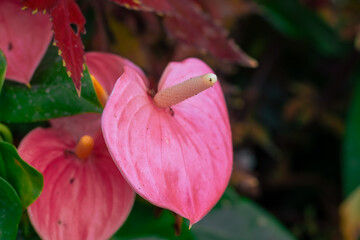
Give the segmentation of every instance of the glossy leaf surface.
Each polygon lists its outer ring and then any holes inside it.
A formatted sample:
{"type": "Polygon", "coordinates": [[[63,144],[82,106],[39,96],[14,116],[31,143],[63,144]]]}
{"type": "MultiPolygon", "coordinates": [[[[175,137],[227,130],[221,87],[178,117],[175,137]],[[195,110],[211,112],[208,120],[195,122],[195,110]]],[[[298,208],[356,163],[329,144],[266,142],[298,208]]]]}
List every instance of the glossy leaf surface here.
{"type": "Polygon", "coordinates": [[[179,240],[182,239],[193,240],[195,239],[192,232],[188,228],[188,222],[184,220],[181,226],[181,233],[176,237],[175,230],[175,219],[174,214],[167,210],[159,208],[150,204],[139,198],[137,198],[135,202],[134,206],[126,222],[119,230],[110,240],[133,239],[149,239],[153,238],[158,239],[175,239],[179,240]]]}
{"type": "Polygon", "coordinates": [[[16,191],[21,201],[23,208],[28,207],[34,200],[38,198],[42,190],[43,184],[43,178],[41,174],[32,167],[22,160],[22,159],[17,152],[14,146],[8,143],[4,142],[0,142],[0,176],[11,184],[16,191]]]}
{"type": "Polygon", "coordinates": [[[1,215],[0,222],[0,240],[8,240],[15,239],[17,235],[18,230],[18,226],[21,216],[22,212],[22,208],[20,200],[16,192],[12,186],[1,177],[0,178],[0,217],[1,215]]]}
{"type": "Polygon", "coordinates": [[[82,82],[82,89],[81,97],[78,97],[71,80],[67,75],[65,70],[62,66],[62,61],[60,57],[49,54],[40,67],[41,68],[35,75],[31,88],[14,83],[8,82],[4,84],[3,94],[0,95],[0,113],[0,121],[9,122],[29,122],[45,120],[87,112],[101,112],[102,108],[96,96],[88,71],[84,71],[84,76],[82,82]]]}
{"type": "Polygon", "coordinates": [[[295,239],[276,219],[258,205],[250,200],[237,196],[239,195],[230,188],[228,188],[221,199],[211,212],[189,230],[187,221],[183,222],[180,235],[176,236],[174,227],[175,221],[174,215],[166,210],[162,211],[138,199],[135,203],[134,207],[128,219],[120,230],[113,236],[112,240],[131,239],[142,239],[153,237],[157,239],[192,240],[198,239],[225,240],[269,239],[290,240],[295,239]]]}
{"type": "Polygon", "coordinates": [[[255,203],[247,199],[239,197],[232,189],[228,189],[219,203],[217,207],[212,210],[204,219],[194,226],[192,230],[197,239],[202,240],[216,240],[221,239],[225,240],[252,239],[284,240],[295,240],[295,238],[272,216],[255,203]]]}
{"type": "Polygon", "coordinates": [[[5,80],[5,77],[7,68],[7,64],[6,59],[3,53],[0,48],[0,95],[1,93],[2,87],[5,80]]]}

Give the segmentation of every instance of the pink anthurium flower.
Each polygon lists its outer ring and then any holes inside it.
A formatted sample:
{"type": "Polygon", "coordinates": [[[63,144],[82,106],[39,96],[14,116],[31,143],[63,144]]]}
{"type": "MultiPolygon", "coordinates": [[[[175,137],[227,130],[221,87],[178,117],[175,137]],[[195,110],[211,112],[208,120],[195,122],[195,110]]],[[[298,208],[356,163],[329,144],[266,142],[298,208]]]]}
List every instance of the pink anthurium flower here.
{"type": "Polygon", "coordinates": [[[153,97],[149,88],[149,83],[143,74],[129,66],[124,66],[124,72],[117,81],[105,107],[102,117],[102,129],[107,146],[116,164],[128,182],[138,194],[155,205],[169,209],[190,220],[190,225],[194,224],[207,214],[220,198],[228,183],[232,168],[232,147],[230,127],[226,105],[221,88],[210,68],[200,60],[191,58],[181,62],[173,62],[168,65],[158,85],[157,94],[153,97]],[[196,93],[213,85],[210,89],[198,94],[196,93]]]}
{"type": "MultiPolygon", "coordinates": [[[[129,214],[134,201],[134,192],[124,179],[114,163],[108,151],[101,132],[100,123],[100,114],[84,114],[82,115],[50,120],[52,127],[46,129],[38,128],[29,133],[23,140],[19,147],[19,152],[22,158],[38,170],[44,174],[44,189],[40,197],[28,209],[30,219],[34,227],[42,239],[61,240],[84,239],[92,239],[96,240],[109,239],[123,223],[129,214]]],[[[105,88],[109,87],[110,91],[112,86],[123,71],[121,67],[125,64],[137,68],[131,62],[111,54],[87,53],[89,71],[100,78],[95,82],[105,88]],[[111,60],[117,63],[116,67],[103,68],[98,62],[105,64],[111,60]],[[108,69],[113,75],[107,74],[108,69]]],[[[108,94],[104,89],[104,95],[108,94]]]]}
{"type": "Polygon", "coordinates": [[[100,130],[100,119],[98,114],[85,114],[52,121],[53,127],[46,129],[38,128],[29,133],[20,144],[19,153],[24,160],[44,174],[44,188],[41,195],[28,209],[30,219],[35,229],[42,239],[60,240],[79,239],[107,239],[113,235],[126,219],[134,202],[134,193],[115,166],[108,152],[100,130]]]}
{"type": "Polygon", "coordinates": [[[40,62],[47,49],[52,37],[51,25],[48,15],[40,15],[42,14],[33,15],[28,11],[22,11],[20,0],[0,0],[0,49],[3,51],[8,63],[6,78],[19,82],[28,84],[36,68],[40,62]]]}
{"type": "Polygon", "coordinates": [[[126,66],[130,67],[136,71],[140,75],[145,78],[145,76],[141,69],[134,64],[128,60],[120,57],[116,55],[108,53],[96,52],[89,52],[85,54],[86,61],[86,65],[88,66],[89,71],[95,78],[105,90],[107,94],[110,94],[117,80],[121,75],[124,71],[124,67],[126,66]]]}

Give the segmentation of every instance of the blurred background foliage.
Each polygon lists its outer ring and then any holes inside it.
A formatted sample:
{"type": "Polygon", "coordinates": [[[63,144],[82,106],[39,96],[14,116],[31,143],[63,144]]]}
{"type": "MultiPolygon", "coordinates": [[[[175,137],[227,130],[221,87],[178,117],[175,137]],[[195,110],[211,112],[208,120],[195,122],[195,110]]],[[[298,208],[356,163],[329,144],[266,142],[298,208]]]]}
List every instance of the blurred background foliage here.
{"type": "MultiPolygon", "coordinates": [[[[234,148],[234,168],[229,189],[213,211],[189,231],[185,223],[179,236],[174,237],[174,233],[181,223],[175,224],[175,219],[169,211],[161,211],[138,198],[128,221],[112,239],[293,239],[292,235],[297,239],[358,239],[360,231],[360,117],[360,68],[359,64],[360,38],[360,0],[197,0],[200,7],[216,22],[229,31],[229,35],[248,54],[258,60],[259,66],[253,69],[222,61],[171,37],[164,28],[162,17],[150,12],[133,11],[120,7],[109,1],[79,0],[79,4],[85,16],[87,33],[83,38],[86,50],[113,52],[129,59],[143,68],[154,82],[158,81],[163,70],[169,61],[193,57],[201,58],[211,66],[219,76],[227,102],[232,128],[234,148]]],[[[22,125],[12,124],[15,142],[36,125],[22,125]]],[[[29,226],[20,228],[28,237],[34,234],[29,226]]]]}

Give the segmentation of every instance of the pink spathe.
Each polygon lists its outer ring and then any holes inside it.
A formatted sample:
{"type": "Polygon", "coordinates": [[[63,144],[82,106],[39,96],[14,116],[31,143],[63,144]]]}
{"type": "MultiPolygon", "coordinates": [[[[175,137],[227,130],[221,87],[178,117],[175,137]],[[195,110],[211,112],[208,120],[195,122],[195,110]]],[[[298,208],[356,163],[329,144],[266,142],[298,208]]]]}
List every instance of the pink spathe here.
{"type": "Polygon", "coordinates": [[[44,188],[42,194],[28,209],[30,219],[35,229],[42,239],[61,240],[100,240],[110,238],[124,222],[129,214],[133,204],[135,194],[118,171],[109,154],[102,136],[99,120],[101,115],[91,114],[85,114],[77,116],[53,120],[53,127],[45,129],[38,128],[29,133],[20,144],[19,153],[22,158],[44,175],[44,188]],[[76,157],[75,150],[77,142],[82,135],[89,135],[94,138],[95,144],[91,154],[87,159],[83,160],[76,157]],[[71,129],[76,129],[75,133],[71,129]]]}
{"type": "Polygon", "coordinates": [[[109,94],[110,94],[117,80],[121,75],[124,71],[124,66],[128,66],[135,70],[141,76],[145,79],[145,76],[141,69],[134,64],[130,61],[113,54],[109,53],[95,52],[89,52],[85,54],[86,61],[86,65],[88,66],[90,74],[92,74],[105,90],[109,94]]]}
{"type": "MultiPolygon", "coordinates": [[[[19,152],[22,158],[38,170],[44,174],[44,189],[40,197],[28,209],[30,219],[37,232],[44,239],[66,240],[79,239],[93,240],[109,239],[125,221],[131,210],[134,200],[134,192],[121,175],[109,154],[102,135],[100,123],[100,114],[84,114],[75,116],[50,120],[51,128],[46,129],[38,128],[29,133],[23,140],[19,147],[19,152]],[[76,157],[75,151],[77,142],[83,135],[90,135],[94,140],[95,144],[91,154],[88,159],[82,160],[76,157]]],[[[104,53],[86,53],[90,73],[97,77],[100,84],[105,86],[109,94],[118,77],[123,73],[123,66],[128,65],[134,68],[138,68],[129,61],[115,55],[104,53]]]]}
{"type": "Polygon", "coordinates": [[[39,13],[35,15],[31,14],[31,11],[23,11],[20,0],[0,0],[0,49],[3,51],[7,61],[7,67],[6,78],[12,80],[22,83],[28,83],[46,51],[52,38],[51,24],[48,14],[39,13]]]}
{"type": "MultiPolygon", "coordinates": [[[[117,81],[105,107],[102,118],[102,129],[107,146],[116,164],[128,182],[139,195],[157,206],[169,209],[190,220],[191,225],[197,222],[208,213],[220,198],[227,186],[232,171],[232,149],[231,134],[227,110],[222,91],[219,82],[207,90],[178,104],[171,107],[172,111],[168,108],[160,108],[155,105],[152,96],[148,95],[148,80],[141,74],[130,66],[124,66],[124,72],[117,81]]],[[[168,65],[159,83],[158,91],[182,82],[190,78],[213,72],[206,64],[199,60],[191,58],[181,62],[173,62],[168,65]]]]}

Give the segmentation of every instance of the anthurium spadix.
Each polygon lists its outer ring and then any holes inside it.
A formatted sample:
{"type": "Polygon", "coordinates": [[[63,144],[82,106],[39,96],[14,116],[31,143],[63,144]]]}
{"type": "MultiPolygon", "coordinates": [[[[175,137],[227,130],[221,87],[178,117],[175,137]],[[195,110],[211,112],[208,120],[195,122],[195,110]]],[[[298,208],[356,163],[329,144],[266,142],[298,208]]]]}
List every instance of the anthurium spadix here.
{"type": "Polygon", "coordinates": [[[80,239],[89,240],[96,240],[109,239],[123,223],[129,214],[134,201],[134,192],[121,175],[112,160],[102,136],[100,125],[100,115],[94,114],[85,114],[51,121],[52,127],[44,129],[38,128],[29,133],[22,141],[19,148],[19,153],[22,158],[44,175],[44,186],[42,194],[28,209],[30,220],[41,238],[45,240],[76,240],[80,239]]]}
{"type": "Polygon", "coordinates": [[[51,23],[50,23],[48,14],[40,14],[34,15],[27,11],[22,11],[21,0],[0,0],[0,48],[4,53],[7,60],[7,67],[6,78],[12,80],[23,83],[28,83],[46,51],[52,38],[51,23]]]}
{"type": "Polygon", "coordinates": [[[117,81],[105,107],[102,118],[102,129],[109,151],[122,174],[137,193],[155,205],[169,209],[190,220],[191,225],[197,222],[208,213],[220,198],[228,183],[232,168],[232,147],[230,127],[227,110],[222,90],[212,70],[200,60],[191,58],[181,62],[173,62],[169,64],[160,80],[156,95],[150,93],[148,80],[131,67],[124,66],[124,72],[117,81]]]}

